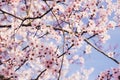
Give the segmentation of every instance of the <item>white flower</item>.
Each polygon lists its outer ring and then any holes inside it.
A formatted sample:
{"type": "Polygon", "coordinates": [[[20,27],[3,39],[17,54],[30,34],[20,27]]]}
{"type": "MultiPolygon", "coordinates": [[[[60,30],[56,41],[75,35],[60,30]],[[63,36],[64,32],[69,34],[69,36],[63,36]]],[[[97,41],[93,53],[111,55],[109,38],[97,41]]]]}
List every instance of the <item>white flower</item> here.
{"type": "Polygon", "coordinates": [[[75,61],[71,59],[70,61],[69,59],[69,63],[73,63],[75,61]]]}
{"type": "Polygon", "coordinates": [[[83,16],[84,17],[88,17],[88,13],[84,11],[85,12],[81,12],[83,16]]]}
{"type": "Polygon", "coordinates": [[[100,35],[100,39],[102,43],[105,43],[109,38],[110,40],[110,35],[103,33],[105,34],[100,35]]]}
{"type": "Polygon", "coordinates": [[[58,9],[62,12],[66,11],[65,10],[65,9],[63,5],[59,5],[59,4],[55,6],[54,9],[58,9]]]}
{"type": "Polygon", "coordinates": [[[78,34],[80,32],[82,32],[82,27],[81,27],[83,24],[82,20],[81,22],[80,20],[77,26],[76,24],[78,34]]]}
{"type": "Polygon", "coordinates": [[[79,57],[80,62],[83,64],[84,64],[84,58],[83,57],[79,57]]]}
{"type": "Polygon", "coordinates": [[[68,32],[72,32],[72,31],[69,26],[70,25],[67,25],[63,27],[63,30],[67,30],[68,32]]]}
{"type": "Polygon", "coordinates": [[[116,25],[117,24],[113,21],[109,21],[108,26],[108,28],[113,28],[114,29],[116,25]]]}
{"type": "Polygon", "coordinates": [[[106,54],[110,57],[114,57],[114,52],[109,52],[106,54]]]}
{"type": "Polygon", "coordinates": [[[89,20],[89,26],[91,27],[95,27],[96,26],[94,21],[93,20],[89,20]]]}
{"type": "Polygon", "coordinates": [[[94,70],[94,68],[86,69],[81,68],[82,76],[82,80],[88,80],[89,76],[94,70]]]}
{"type": "Polygon", "coordinates": [[[72,57],[74,58],[72,59],[76,60],[80,57],[77,55],[76,55],[72,57]]]}
{"type": "Polygon", "coordinates": [[[87,54],[91,53],[91,47],[92,46],[88,45],[86,47],[85,53],[87,54]]]}

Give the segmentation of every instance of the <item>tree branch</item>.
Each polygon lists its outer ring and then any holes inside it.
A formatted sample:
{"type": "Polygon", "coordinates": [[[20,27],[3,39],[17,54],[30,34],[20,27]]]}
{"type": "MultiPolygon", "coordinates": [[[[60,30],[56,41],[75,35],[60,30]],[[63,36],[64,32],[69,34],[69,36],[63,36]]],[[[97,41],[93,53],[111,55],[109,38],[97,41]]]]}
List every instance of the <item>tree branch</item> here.
{"type": "Polygon", "coordinates": [[[95,34],[91,36],[86,39],[90,39],[96,36],[97,35],[99,34],[95,34]]]}
{"type": "Polygon", "coordinates": [[[1,12],[9,15],[20,20],[24,20],[23,19],[19,17],[7,12],[1,9],[0,10],[1,12]]]}
{"type": "Polygon", "coordinates": [[[39,78],[47,69],[44,69],[37,77],[36,79],[31,79],[34,80],[38,80],[39,78]]]}
{"type": "Polygon", "coordinates": [[[23,62],[15,71],[19,70],[26,62],[28,59],[25,59],[23,62]]]}
{"type": "Polygon", "coordinates": [[[49,34],[49,32],[47,32],[44,34],[37,38],[41,38],[44,37],[44,36],[49,34]]]}
{"type": "Polygon", "coordinates": [[[22,49],[22,51],[29,47],[28,45],[22,49]]]}
{"type": "Polygon", "coordinates": [[[10,78],[6,78],[2,75],[0,75],[0,80],[12,80],[10,78]]]}
{"type": "MultiPolygon", "coordinates": [[[[59,71],[58,80],[60,79],[62,69],[64,58],[64,54],[62,57],[61,65],[59,71]]],[[[65,39],[65,34],[63,30],[63,51],[62,52],[64,53],[65,39]]]]}
{"type": "Polygon", "coordinates": [[[11,28],[11,25],[0,25],[0,28],[11,28]]]}
{"type": "Polygon", "coordinates": [[[69,51],[74,45],[73,43],[67,50],[67,51],[66,51],[62,54],[57,57],[59,58],[67,53],[68,49],[69,51]]]}
{"type": "Polygon", "coordinates": [[[115,63],[120,64],[120,62],[113,58],[108,56],[106,53],[98,48],[87,39],[85,39],[83,40],[87,43],[99,52],[106,56],[107,57],[115,62],[115,63]]]}
{"type": "Polygon", "coordinates": [[[35,17],[29,17],[25,18],[25,20],[30,19],[38,19],[43,17],[53,9],[53,7],[51,8],[43,14],[41,16],[35,17]]]}
{"type": "MultiPolygon", "coordinates": [[[[59,21],[57,17],[52,10],[51,11],[57,22],[60,28],[61,28],[59,21]]],[[[50,7],[46,1],[44,1],[49,8],[50,8],[50,7]]]]}

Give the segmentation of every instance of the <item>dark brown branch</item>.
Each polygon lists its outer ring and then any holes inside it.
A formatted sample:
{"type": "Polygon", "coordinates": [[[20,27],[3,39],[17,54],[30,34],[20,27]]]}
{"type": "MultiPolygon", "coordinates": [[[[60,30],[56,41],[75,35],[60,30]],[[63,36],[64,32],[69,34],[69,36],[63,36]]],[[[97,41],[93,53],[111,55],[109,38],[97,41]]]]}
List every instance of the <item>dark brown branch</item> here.
{"type": "MultiPolygon", "coordinates": [[[[22,26],[31,26],[30,22],[29,24],[23,24],[24,22],[25,21],[29,19],[34,19],[32,20],[37,19],[39,19],[43,17],[53,9],[53,7],[51,8],[42,15],[38,17],[29,17],[22,19],[12,14],[11,14],[0,9],[0,11],[2,11],[2,12],[12,16],[21,20],[22,20],[21,24],[20,25],[17,29],[18,29],[22,26]]],[[[10,29],[11,25],[0,25],[0,28],[8,28],[9,27],[10,29]]]]}
{"type": "Polygon", "coordinates": [[[1,9],[0,10],[1,12],[9,15],[20,20],[24,20],[23,19],[19,17],[7,12],[1,9]]]}
{"type": "MultiPolygon", "coordinates": [[[[53,27],[54,30],[63,31],[69,33],[70,33],[70,32],[61,28],[53,27]]],[[[0,28],[11,28],[13,26],[9,25],[0,25],[0,28]]],[[[28,27],[31,26],[30,22],[29,24],[23,24],[20,26],[24,27],[28,27]]]]}
{"type": "Polygon", "coordinates": [[[44,37],[44,36],[49,34],[49,32],[46,32],[46,33],[39,37],[37,38],[41,38],[44,37]]]}
{"type": "Polygon", "coordinates": [[[39,78],[47,69],[45,69],[41,72],[40,73],[37,77],[36,79],[31,79],[34,80],[38,80],[39,78]]]}
{"type": "Polygon", "coordinates": [[[93,45],[88,39],[84,39],[84,41],[94,48],[96,50],[104,55],[115,62],[115,63],[120,64],[120,62],[113,58],[108,56],[103,50],[101,50],[95,46],[94,47],[94,43],[93,45]]]}
{"type": "MultiPolygon", "coordinates": [[[[13,26],[9,25],[0,25],[0,28],[11,28],[13,26]]],[[[31,26],[30,22],[29,24],[22,24],[20,25],[26,27],[31,26]]]]}
{"type": "Polygon", "coordinates": [[[10,78],[6,78],[2,75],[0,75],[0,80],[12,80],[10,78]]]}
{"type": "MultiPolygon", "coordinates": [[[[60,28],[61,28],[59,21],[57,17],[52,10],[51,11],[57,22],[60,28]]],[[[50,8],[50,7],[46,1],[45,0],[46,5],[50,8]]]]}
{"type": "Polygon", "coordinates": [[[22,49],[22,51],[29,47],[28,45],[22,49]]]}
{"type": "Polygon", "coordinates": [[[58,80],[60,80],[61,73],[63,64],[64,59],[64,55],[63,54],[61,64],[58,77],[58,80]]]}
{"type": "Polygon", "coordinates": [[[59,28],[53,27],[54,30],[64,31],[65,32],[70,33],[70,32],[61,28],[59,28]]]}
{"type": "Polygon", "coordinates": [[[28,20],[29,19],[34,19],[32,20],[37,19],[41,19],[43,17],[53,9],[53,7],[51,8],[42,15],[37,17],[28,17],[23,20],[22,21],[19,27],[18,28],[18,29],[23,25],[24,21],[28,20]]]}
{"type": "Polygon", "coordinates": [[[96,36],[97,35],[99,34],[95,34],[91,36],[86,39],[90,39],[96,36]]]}
{"type": "MultiPolygon", "coordinates": [[[[58,80],[60,80],[61,73],[63,64],[64,58],[64,54],[62,57],[61,65],[59,71],[58,80]]],[[[63,31],[63,51],[62,52],[64,53],[65,39],[65,33],[63,31]]]]}
{"type": "Polygon", "coordinates": [[[19,28],[14,29],[18,31],[21,27],[25,20],[23,20],[18,27],[19,28]]]}
{"type": "Polygon", "coordinates": [[[19,70],[26,62],[28,59],[25,59],[23,62],[15,71],[19,70]]]}
{"type": "Polygon", "coordinates": [[[68,49],[69,51],[74,45],[73,43],[67,50],[67,51],[66,51],[62,54],[57,57],[59,58],[67,53],[68,49]]]}
{"type": "Polygon", "coordinates": [[[0,28],[11,28],[11,25],[0,25],[0,28]]]}
{"type": "Polygon", "coordinates": [[[42,15],[37,17],[29,17],[25,18],[25,20],[30,19],[39,19],[43,17],[53,9],[53,7],[51,8],[42,15]]]}
{"type": "Polygon", "coordinates": [[[37,19],[41,18],[51,11],[53,8],[54,7],[51,8],[42,15],[37,17],[28,17],[23,19],[19,17],[7,12],[1,9],[0,10],[2,12],[9,15],[14,17],[18,19],[23,21],[23,22],[28,19],[37,19]]]}
{"type": "Polygon", "coordinates": [[[2,65],[3,64],[1,60],[0,61],[0,65],[2,65]]]}

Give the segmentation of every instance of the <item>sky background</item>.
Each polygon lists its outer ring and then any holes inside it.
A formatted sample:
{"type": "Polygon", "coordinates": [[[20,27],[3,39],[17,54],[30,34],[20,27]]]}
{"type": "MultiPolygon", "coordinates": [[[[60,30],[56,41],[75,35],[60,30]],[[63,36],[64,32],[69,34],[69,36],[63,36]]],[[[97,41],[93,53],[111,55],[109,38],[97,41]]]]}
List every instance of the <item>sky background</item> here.
{"type": "MultiPolygon", "coordinates": [[[[81,69],[79,68],[89,69],[94,68],[94,71],[90,75],[88,80],[95,80],[100,73],[101,72],[105,71],[109,69],[118,67],[119,65],[117,64],[112,60],[108,58],[99,52],[97,51],[93,48],[92,49],[92,50],[90,54],[86,54],[82,56],[85,58],[85,64],[81,66],[82,65],[77,64],[73,64],[71,65],[71,69],[69,71],[68,76],[72,75],[72,73],[74,73],[78,71],[79,70],[81,69]]],[[[108,34],[112,37],[108,40],[107,40],[105,44],[103,44],[103,48],[104,46],[103,50],[104,52],[114,51],[118,54],[120,55],[120,28],[116,27],[118,28],[115,28],[115,30],[112,30],[108,31],[108,34]],[[114,50],[112,48],[113,47],[116,46],[118,47],[114,50]],[[111,45],[111,49],[110,48],[111,45]],[[108,50],[109,48],[109,51],[108,50]]],[[[80,51],[83,49],[81,49],[76,53],[80,55],[84,52],[80,51]]],[[[120,60],[120,56],[115,56],[115,60],[116,58],[119,62],[120,60]]]]}
{"type": "MultiPolygon", "coordinates": [[[[94,72],[90,75],[89,80],[95,80],[95,79],[101,71],[104,71],[114,67],[118,67],[118,64],[117,64],[113,61],[102,54],[97,51],[93,49],[92,53],[88,55],[85,56],[86,61],[85,64],[85,68],[90,69],[92,67],[94,67],[94,72]]],[[[115,52],[120,53],[120,28],[116,28],[115,30],[111,30],[108,32],[111,36],[111,40],[110,38],[106,43],[104,47],[107,48],[109,48],[110,44],[111,46],[118,45],[117,50],[116,48],[115,52]]],[[[116,57],[118,60],[119,62],[120,60],[120,56],[116,57]]]]}

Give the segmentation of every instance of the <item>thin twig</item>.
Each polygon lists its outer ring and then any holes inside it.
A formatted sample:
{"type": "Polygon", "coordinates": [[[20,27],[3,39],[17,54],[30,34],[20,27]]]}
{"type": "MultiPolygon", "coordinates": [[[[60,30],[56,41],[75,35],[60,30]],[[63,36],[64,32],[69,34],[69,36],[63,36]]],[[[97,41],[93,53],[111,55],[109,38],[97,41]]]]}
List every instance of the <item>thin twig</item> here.
{"type": "MultiPolygon", "coordinates": [[[[57,22],[60,28],[62,28],[57,17],[52,10],[51,11],[57,22]]],[[[44,1],[49,8],[50,8],[50,7],[46,1],[44,1]]]]}
{"type": "MultiPolygon", "coordinates": [[[[62,69],[64,58],[64,54],[62,57],[61,65],[59,71],[58,80],[60,79],[62,69]]],[[[65,34],[63,30],[63,51],[62,52],[64,53],[65,39],[65,34]]]]}
{"type": "Polygon", "coordinates": [[[51,8],[44,13],[43,15],[36,17],[29,17],[25,18],[25,20],[30,19],[39,19],[43,17],[50,12],[53,8],[54,7],[51,8]]]}
{"type": "Polygon", "coordinates": [[[0,25],[0,28],[11,28],[11,25],[0,25]]]}
{"type": "Polygon", "coordinates": [[[47,69],[45,69],[41,72],[40,73],[37,77],[36,79],[31,79],[34,80],[38,80],[39,78],[47,69]]]}
{"type": "Polygon", "coordinates": [[[115,62],[115,63],[120,64],[120,62],[113,58],[109,56],[102,50],[101,50],[95,46],[93,46],[95,45],[91,43],[88,39],[84,39],[84,41],[94,48],[96,50],[104,55],[115,62]]]}
{"type": "Polygon", "coordinates": [[[97,35],[99,34],[95,34],[91,36],[86,39],[90,39],[96,36],[97,35]]]}
{"type": "Polygon", "coordinates": [[[16,32],[20,29],[25,20],[22,20],[22,21],[18,27],[19,28],[14,29],[17,30],[16,32]]]}
{"type": "Polygon", "coordinates": [[[61,73],[63,64],[64,59],[64,55],[63,54],[61,64],[59,72],[58,79],[56,80],[60,80],[61,73]]]}
{"type": "Polygon", "coordinates": [[[22,51],[29,47],[28,45],[22,49],[22,51]]]}
{"type": "Polygon", "coordinates": [[[19,17],[14,15],[14,14],[9,13],[1,9],[0,10],[1,12],[7,14],[20,20],[24,20],[23,19],[19,17]]]}
{"type": "Polygon", "coordinates": [[[15,71],[19,70],[26,62],[28,59],[25,59],[23,62],[15,71]]]}
{"type": "Polygon", "coordinates": [[[44,37],[44,36],[49,34],[49,32],[46,32],[46,33],[39,37],[37,38],[41,38],[44,37]]]}
{"type": "Polygon", "coordinates": [[[74,45],[73,43],[67,50],[67,51],[66,51],[62,54],[57,57],[59,58],[67,53],[68,49],[69,51],[74,45]]]}

